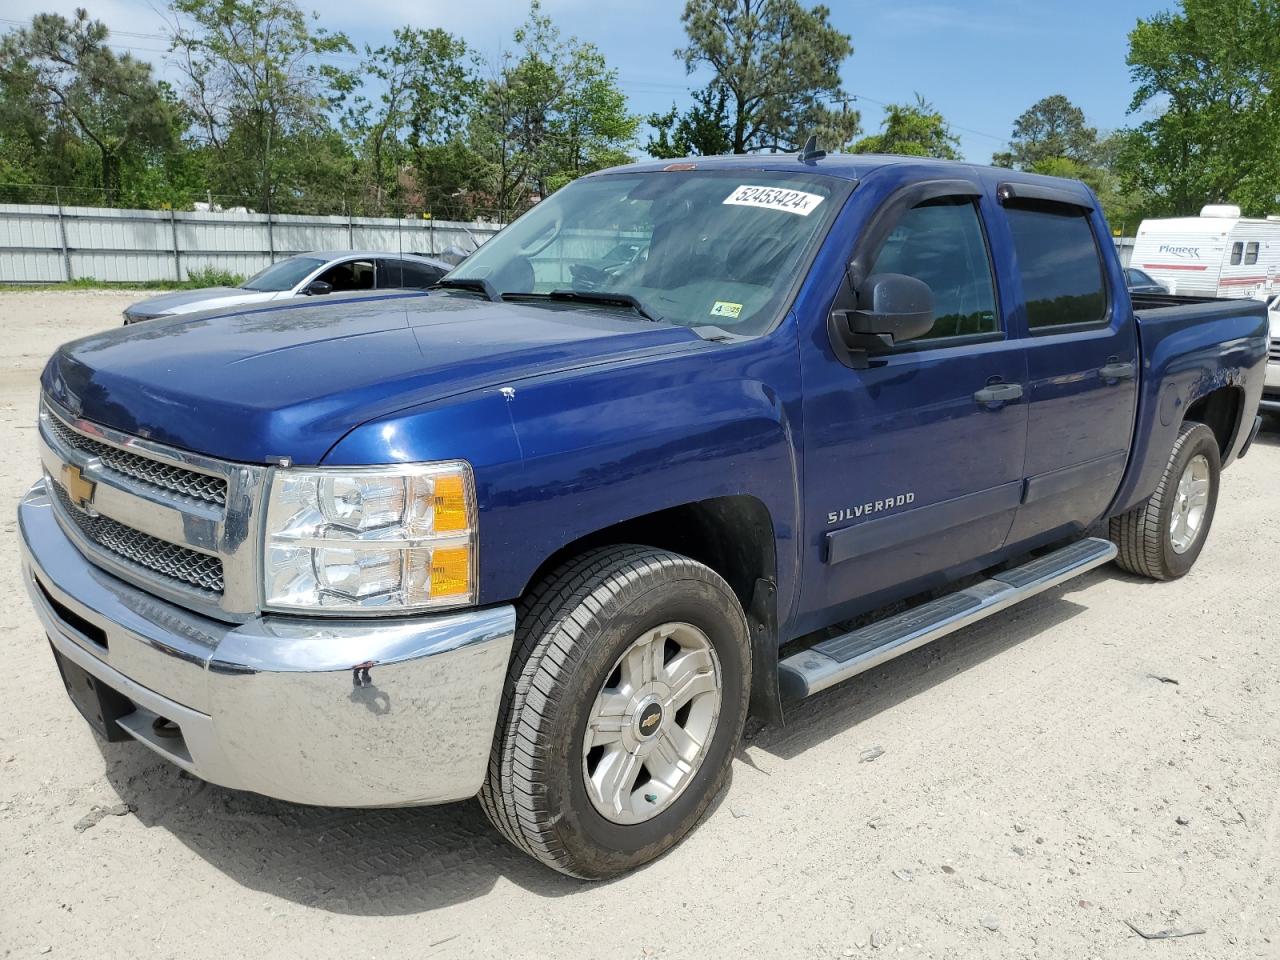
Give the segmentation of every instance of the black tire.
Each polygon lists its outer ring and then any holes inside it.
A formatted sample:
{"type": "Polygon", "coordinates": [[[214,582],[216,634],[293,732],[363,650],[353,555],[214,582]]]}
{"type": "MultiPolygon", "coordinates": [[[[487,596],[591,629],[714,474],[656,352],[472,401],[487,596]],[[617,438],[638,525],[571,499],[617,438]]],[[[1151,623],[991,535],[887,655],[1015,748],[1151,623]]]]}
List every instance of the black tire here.
{"type": "Polygon", "coordinates": [[[581,878],[602,880],[651,861],[676,844],[695,825],[724,784],[747,716],[751,665],[747,623],[738,600],[723,579],[707,567],[679,554],[629,544],[590,551],[562,565],[534,588],[520,605],[514,649],[486,781],[479,798],[490,821],[515,845],[557,871],[581,878]],[[648,820],[633,824],[612,823],[593,807],[584,782],[582,745],[588,713],[618,659],[641,632],[672,620],[693,624],[710,640],[719,663],[722,693],[718,719],[697,771],[665,810],[648,820]]]}
{"type": "Polygon", "coordinates": [[[1146,503],[1110,520],[1110,538],[1118,547],[1117,564],[1128,572],[1162,581],[1179,578],[1191,569],[1203,548],[1213,520],[1219,487],[1221,464],[1217,438],[1210,428],[1201,423],[1185,422],[1181,428],[1172,448],[1166,468],[1154,494],[1146,503]],[[1178,497],[1178,484],[1189,463],[1197,456],[1203,456],[1209,465],[1209,499],[1194,542],[1183,553],[1175,550],[1171,534],[1172,522],[1178,497]]]}

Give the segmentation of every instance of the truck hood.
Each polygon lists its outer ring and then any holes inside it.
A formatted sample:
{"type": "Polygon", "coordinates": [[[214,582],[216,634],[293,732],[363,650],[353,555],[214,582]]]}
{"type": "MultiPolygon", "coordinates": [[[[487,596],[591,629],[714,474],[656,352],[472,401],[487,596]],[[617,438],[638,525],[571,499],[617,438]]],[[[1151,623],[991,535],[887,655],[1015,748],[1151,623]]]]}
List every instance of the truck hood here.
{"type": "Polygon", "coordinates": [[[267,301],[280,297],[281,293],[246,290],[234,287],[213,287],[172,292],[145,299],[127,308],[126,313],[146,317],[182,313],[216,308],[221,309],[241,304],[267,301]]]}
{"type": "Polygon", "coordinates": [[[316,464],[347,431],[369,420],[460,393],[581,366],[678,349],[703,342],[688,328],[647,322],[617,311],[483,301],[470,295],[442,294],[428,297],[396,296],[334,305],[312,300],[162,319],[112,330],[63,345],[50,360],[42,376],[43,391],[66,409],[96,423],[198,453],[243,462],[265,462],[288,456],[299,464],[316,464]]]}

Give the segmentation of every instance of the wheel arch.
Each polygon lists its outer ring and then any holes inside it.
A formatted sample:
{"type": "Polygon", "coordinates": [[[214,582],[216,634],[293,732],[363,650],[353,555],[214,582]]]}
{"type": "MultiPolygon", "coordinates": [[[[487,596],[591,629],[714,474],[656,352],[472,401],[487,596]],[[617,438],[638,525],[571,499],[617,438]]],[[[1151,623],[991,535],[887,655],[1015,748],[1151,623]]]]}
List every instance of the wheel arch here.
{"type": "Polygon", "coordinates": [[[683,503],[606,526],[568,542],[544,560],[529,578],[520,594],[524,595],[566,560],[591,549],[619,544],[632,544],[670,550],[703,564],[722,576],[734,593],[746,614],[751,634],[752,658],[752,712],[771,720],[782,719],[777,680],[778,620],[777,597],[778,555],[774,522],[766,505],[754,495],[737,494],[683,503]]]}
{"type": "Polygon", "coordinates": [[[1221,459],[1225,466],[1247,419],[1240,415],[1245,401],[1245,391],[1239,386],[1227,385],[1212,390],[1195,399],[1188,407],[1184,416],[1184,422],[1191,421],[1202,423],[1212,430],[1218,443],[1221,459]]]}

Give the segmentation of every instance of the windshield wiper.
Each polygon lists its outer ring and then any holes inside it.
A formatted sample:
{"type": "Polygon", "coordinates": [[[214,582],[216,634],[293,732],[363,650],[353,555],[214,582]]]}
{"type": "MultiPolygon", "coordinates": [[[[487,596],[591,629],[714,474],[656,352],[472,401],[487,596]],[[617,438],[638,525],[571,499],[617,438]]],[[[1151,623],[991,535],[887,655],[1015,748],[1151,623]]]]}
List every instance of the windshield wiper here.
{"type": "Polygon", "coordinates": [[[483,278],[475,277],[444,277],[436,282],[433,286],[434,288],[457,289],[481,293],[490,301],[498,302],[502,300],[502,296],[497,291],[490,282],[483,278]]]}
{"type": "Polygon", "coordinates": [[[653,322],[663,322],[663,318],[649,310],[640,300],[630,294],[619,292],[595,291],[582,291],[566,289],[561,289],[543,293],[503,293],[501,299],[541,299],[565,302],[576,302],[628,308],[644,319],[653,322]]]}

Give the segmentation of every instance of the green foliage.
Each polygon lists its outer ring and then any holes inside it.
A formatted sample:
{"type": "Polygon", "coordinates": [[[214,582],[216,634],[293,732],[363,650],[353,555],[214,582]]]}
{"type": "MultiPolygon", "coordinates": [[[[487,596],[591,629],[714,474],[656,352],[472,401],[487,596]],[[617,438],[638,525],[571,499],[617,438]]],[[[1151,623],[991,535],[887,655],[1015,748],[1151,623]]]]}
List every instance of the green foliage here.
{"type": "Polygon", "coordinates": [[[1280,155],[1275,148],[1280,127],[1280,5],[1276,0],[1183,0],[1179,12],[1164,12],[1140,21],[1129,36],[1128,63],[1137,86],[1130,112],[1157,110],[1157,115],[1140,123],[1123,145],[1129,180],[1153,212],[1162,215],[1193,215],[1204,203],[1233,202],[1251,216],[1275,212],[1280,188],[1280,155]]]}
{"type": "Polygon", "coordinates": [[[959,160],[957,149],[960,141],[952,132],[944,117],[918,93],[914,104],[889,105],[885,110],[881,132],[864,137],[853,145],[852,150],[857,153],[893,154],[959,160]]]}
{"type": "Polygon", "coordinates": [[[448,206],[455,194],[469,186],[465,163],[455,164],[468,119],[476,107],[481,85],[477,75],[478,61],[462,40],[441,29],[418,29],[406,27],[394,31],[394,43],[374,49],[367,46],[361,76],[375,81],[380,92],[374,101],[362,93],[351,98],[341,120],[344,131],[355,150],[359,194],[351,198],[351,210],[380,215],[389,199],[394,207],[406,204],[434,212],[448,206]],[[403,172],[411,166],[416,172],[416,184],[406,184],[403,172]]]}
{"type": "Polygon", "coordinates": [[[149,65],[116,53],[106,45],[108,30],[80,9],[70,21],[57,14],[36,14],[29,27],[11,30],[0,43],[0,173],[21,178],[33,175],[55,183],[92,176],[108,196],[120,189],[123,170],[148,151],[170,151],[176,142],[175,105],[153,78],[149,65]]]}
{"type": "Polygon", "coordinates": [[[646,151],[654,158],[676,158],[690,156],[708,156],[726,154],[732,151],[732,134],[728,124],[728,91],[723,85],[713,83],[694,95],[694,104],[682,116],[675,105],[667,113],[650,115],[645,119],[655,132],[646,145],[646,151]]]}
{"type": "Polygon", "coordinates": [[[1097,130],[1087,125],[1083,111],[1062,94],[1055,94],[1039,100],[1015,120],[1009,152],[996,154],[992,161],[997,165],[1027,170],[1045,161],[1057,158],[1067,158],[1079,164],[1089,164],[1094,161],[1098,142],[1097,130]]]}
{"type": "Polygon", "coordinates": [[[173,0],[172,46],[184,77],[183,96],[206,156],[205,173],[215,192],[242,196],[263,211],[283,212],[301,208],[300,197],[311,210],[340,207],[341,188],[352,165],[347,145],[328,119],[328,112],[354,91],[356,74],[336,67],[324,57],[354,52],[346,36],[317,27],[292,0],[173,0]]]}
{"type": "Polygon", "coordinates": [[[468,129],[469,146],[477,156],[483,190],[502,220],[575,178],[591,171],[627,162],[640,119],[629,113],[615,74],[594,45],[564,38],[534,0],[528,20],[515,32],[516,49],[505,56],[494,77],[486,82],[468,129]]]}
{"type": "Polygon", "coordinates": [[[211,267],[206,267],[189,273],[185,284],[193,288],[216,287],[238,287],[246,279],[241,275],[211,267]]]}
{"type": "Polygon", "coordinates": [[[689,44],[675,52],[690,73],[705,65],[715,71],[715,83],[727,93],[729,149],[735,154],[761,148],[793,151],[813,132],[826,148],[841,148],[859,132],[859,113],[848,110],[838,71],[853,51],[851,38],[829,24],[829,8],[819,5],[807,10],[798,0],[687,0],[682,17],[689,44]],[[845,109],[835,110],[829,104],[844,101],[845,109]]]}

